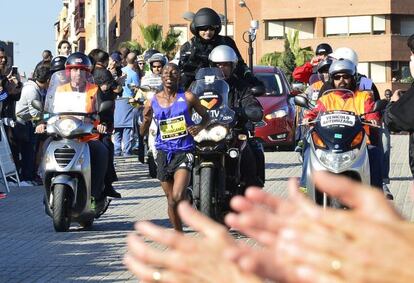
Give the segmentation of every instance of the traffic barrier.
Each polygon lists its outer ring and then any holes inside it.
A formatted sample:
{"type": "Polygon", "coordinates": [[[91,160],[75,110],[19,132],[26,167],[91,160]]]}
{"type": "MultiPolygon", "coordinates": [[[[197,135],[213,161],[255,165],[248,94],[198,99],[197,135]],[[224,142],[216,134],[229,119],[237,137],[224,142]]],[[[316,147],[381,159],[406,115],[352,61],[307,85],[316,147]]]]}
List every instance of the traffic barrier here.
{"type": "Polygon", "coordinates": [[[6,134],[3,123],[4,122],[0,121],[0,169],[1,173],[0,175],[1,181],[0,179],[0,184],[3,183],[9,193],[10,190],[7,178],[9,178],[17,183],[18,186],[20,186],[20,182],[18,174],[12,155],[11,151],[6,134]]]}

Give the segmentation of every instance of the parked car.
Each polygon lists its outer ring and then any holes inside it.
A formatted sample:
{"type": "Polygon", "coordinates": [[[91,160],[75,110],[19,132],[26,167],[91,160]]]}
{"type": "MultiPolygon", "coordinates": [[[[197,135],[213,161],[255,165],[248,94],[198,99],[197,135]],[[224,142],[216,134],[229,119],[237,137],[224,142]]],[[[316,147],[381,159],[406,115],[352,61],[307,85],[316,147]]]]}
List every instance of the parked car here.
{"type": "Polygon", "coordinates": [[[295,106],[291,97],[292,89],[285,75],[281,69],[277,67],[263,66],[254,66],[254,72],[255,76],[264,83],[266,89],[266,93],[258,98],[264,110],[264,115],[263,120],[255,124],[256,128],[255,136],[263,143],[265,147],[270,147],[274,149],[286,149],[293,150],[295,146],[295,130],[296,126],[295,119],[295,106]]]}

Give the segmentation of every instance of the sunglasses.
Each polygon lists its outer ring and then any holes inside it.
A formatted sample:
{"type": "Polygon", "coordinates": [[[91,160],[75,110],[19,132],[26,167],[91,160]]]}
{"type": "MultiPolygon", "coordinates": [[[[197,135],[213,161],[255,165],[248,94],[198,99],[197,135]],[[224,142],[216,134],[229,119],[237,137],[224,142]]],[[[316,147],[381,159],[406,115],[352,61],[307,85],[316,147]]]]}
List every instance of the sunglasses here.
{"type": "Polygon", "coordinates": [[[201,31],[207,31],[207,30],[211,31],[215,31],[217,29],[213,26],[205,26],[197,28],[201,31]]]}
{"type": "Polygon", "coordinates": [[[153,65],[152,68],[162,68],[162,66],[160,65],[153,65]]]}
{"type": "Polygon", "coordinates": [[[141,62],[139,62],[138,65],[145,65],[145,63],[141,62]]]}
{"type": "Polygon", "coordinates": [[[351,79],[351,76],[347,74],[343,74],[345,75],[335,75],[334,74],[333,79],[339,81],[337,80],[341,80],[341,78],[345,80],[347,80],[351,79]]]}

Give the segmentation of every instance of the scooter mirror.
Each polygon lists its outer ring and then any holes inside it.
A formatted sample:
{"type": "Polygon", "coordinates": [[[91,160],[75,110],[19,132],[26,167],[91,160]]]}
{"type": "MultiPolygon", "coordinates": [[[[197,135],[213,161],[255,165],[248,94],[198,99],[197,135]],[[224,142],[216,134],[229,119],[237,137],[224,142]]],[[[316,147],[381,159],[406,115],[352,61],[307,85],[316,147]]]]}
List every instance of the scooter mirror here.
{"type": "Polygon", "coordinates": [[[99,107],[99,114],[102,114],[108,112],[112,110],[114,106],[114,102],[112,101],[105,101],[101,103],[99,107]]]}
{"type": "Polygon", "coordinates": [[[32,100],[31,102],[31,106],[32,105],[34,109],[38,110],[39,112],[43,112],[43,105],[41,101],[34,99],[36,100],[32,100]]]}
{"type": "Polygon", "coordinates": [[[381,99],[383,100],[377,100],[374,105],[373,112],[381,111],[385,109],[388,103],[389,102],[385,99],[381,99]]]}
{"type": "Polygon", "coordinates": [[[147,86],[140,86],[139,89],[145,92],[147,92],[151,90],[151,87],[147,86]]]}
{"type": "Polygon", "coordinates": [[[303,93],[305,90],[305,85],[302,83],[292,83],[292,88],[291,95],[294,96],[298,94],[303,93]]]}
{"type": "Polygon", "coordinates": [[[264,95],[266,92],[266,90],[264,86],[258,85],[259,86],[255,86],[251,88],[251,92],[253,96],[257,97],[258,96],[264,95]]]}
{"type": "Polygon", "coordinates": [[[308,109],[310,109],[312,108],[307,98],[301,95],[297,95],[295,96],[294,97],[294,101],[295,105],[308,109]]]}

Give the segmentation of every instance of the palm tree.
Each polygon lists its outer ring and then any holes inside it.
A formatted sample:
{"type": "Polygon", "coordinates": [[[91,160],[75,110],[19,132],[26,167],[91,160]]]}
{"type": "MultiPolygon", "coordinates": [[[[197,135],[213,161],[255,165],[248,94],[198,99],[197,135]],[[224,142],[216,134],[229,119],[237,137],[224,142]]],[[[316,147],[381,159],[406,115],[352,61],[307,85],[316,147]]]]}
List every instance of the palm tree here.
{"type": "Polygon", "coordinates": [[[142,54],[146,50],[151,49],[155,49],[165,54],[170,58],[174,57],[175,52],[179,45],[177,45],[181,32],[174,31],[173,28],[169,30],[164,39],[163,37],[162,26],[157,24],[153,24],[146,26],[140,25],[140,29],[143,40],[142,45],[136,41],[127,41],[120,43],[119,48],[124,46],[128,47],[132,51],[137,51],[137,53],[142,54]]]}
{"type": "Polygon", "coordinates": [[[143,46],[145,50],[152,49],[156,49],[164,53],[170,58],[172,58],[174,54],[172,54],[178,46],[177,45],[181,32],[174,31],[173,28],[169,30],[164,38],[163,37],[162,26],[157,24],[152,24],[145,27],[142,25],[140,25],[140,28],[143,39],[143,46]]]}
{"type": "Polygon", "coordinates": [[[278,66],[282,68],[285,72],[289,79],[291,79],[291,74],[296,66],[300,66],[311,59],[313,55],[313,50],[309,47],[301,48],[299,44],[299,31],[297,30],[292,33],[287,34],[285,39],[284,52],[279,52],[275,51],[275,52],[264,54],[260,61],[260,64],[271,66],[278,66]]]}

